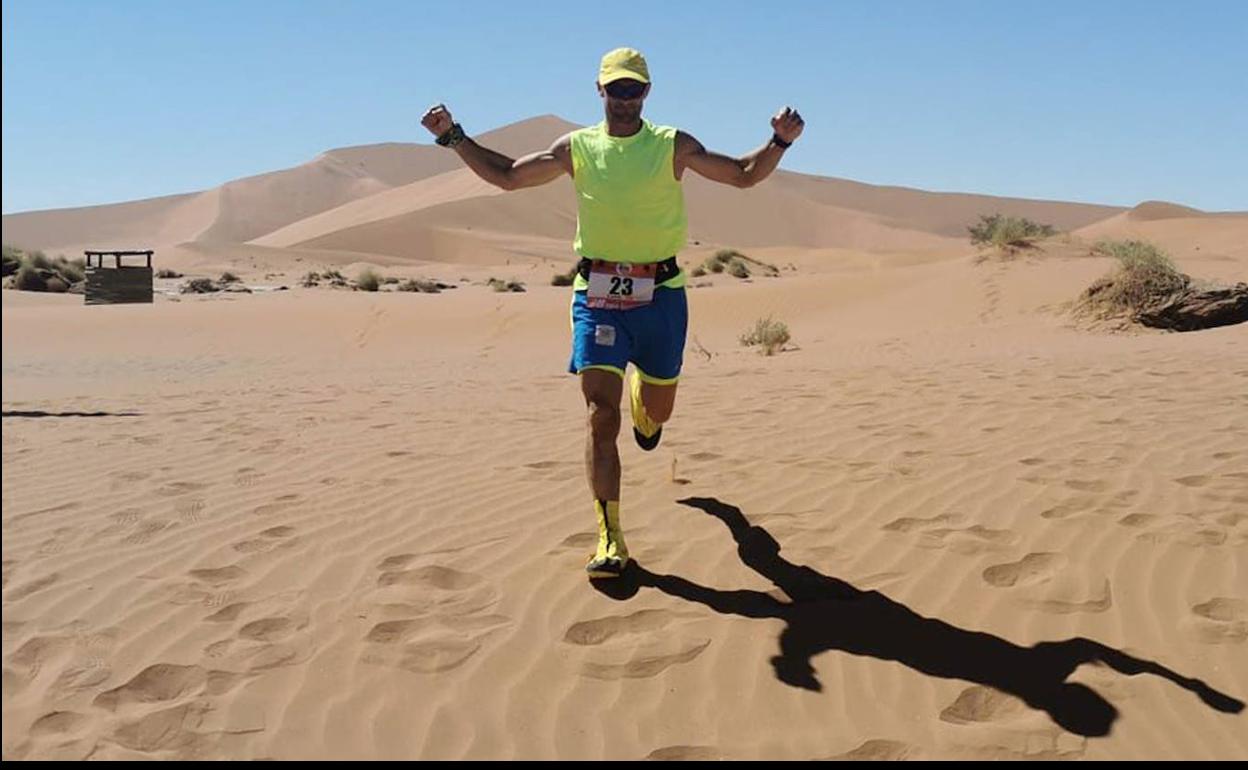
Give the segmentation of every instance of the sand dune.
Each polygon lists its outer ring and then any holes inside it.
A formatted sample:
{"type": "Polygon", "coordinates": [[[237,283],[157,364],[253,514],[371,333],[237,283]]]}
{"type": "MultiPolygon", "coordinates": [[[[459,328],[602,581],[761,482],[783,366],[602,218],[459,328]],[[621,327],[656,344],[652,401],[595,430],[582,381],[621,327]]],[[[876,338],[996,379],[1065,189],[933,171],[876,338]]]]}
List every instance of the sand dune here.
{"type": "Polygon", "coordinates": [[[1205,213],[1169,204],[1144,203],[1137,207],[1074,231],[1072,235],[1090,243],[1103,239],[1140,239],[1154,242],[1176,256],[1201,263],[1204,268],[1217,273],[1206,277],[1228,280],[1243,280],[1244,274],[1239,267],[1239,261],[1248,256],[1248,214],[1231,212],[1223,213],[1205,213]]]}
{"type": "MultiPolygon", "coordinates": [[[[113,205],[10,214],[2,217],[6,243],[24,248],[75,254],[85,248],[152,248],[165,249],[185,242],[242,243],[353,200],[463,167],[458,158],[436,146],[393,143],[331,150],[316,159],[298,167],[236,180],[209,191],[113,205]]],[[[553,116],[544,116],[483,133],[479,138],[502,151],[515,153],[546,143],[574,126],[553,116]]]]}
{"type": "MultiPolygon", "coordinates": [[[[478,232],[570,241],[574,231],[575,207],[570,181],[505,196],[464,168],[460,159],[436,146],[394,143],[335,149],[299,167],[230,182],[209,192],[133,204],[8,215],[3,219],[8,243],[55,252],[140,244],[169,253],[176,267],[210,243],[219,254],[230,244],[350,252],[386,260],[457,263],[474,250],[456,245],[483,239],[478,232]]],[[[739,247],[798,246],[815,249],[901,250],[949,253],[965,236],[965,228],[981,214],[997,212],[1028,216],[1067,230],[1103,220],[1122,211],[1112,207],[943,193],[872,185],[782,171],[760,187],[746,191],[722,188],[690,173],[686,184],[692,241],[739,247]]],[[[577,126],[553,116],[542,116],[480,134],[481,143],[515,157],[546,147],[557,136],[577,126]]],[[[487,245],[484,256],[467,259],[471,264],[494,258],[501,252],[487,245]]]]}

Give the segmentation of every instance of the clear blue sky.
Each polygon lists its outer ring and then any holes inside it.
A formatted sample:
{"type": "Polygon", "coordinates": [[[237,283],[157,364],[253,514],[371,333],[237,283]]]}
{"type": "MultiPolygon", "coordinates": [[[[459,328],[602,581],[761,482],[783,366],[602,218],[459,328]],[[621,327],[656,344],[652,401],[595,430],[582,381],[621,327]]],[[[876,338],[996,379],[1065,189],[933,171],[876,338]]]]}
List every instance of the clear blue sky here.
{"type": "Polygon", "coordinates": [[[112,202],[209,188],[234,178],[297,165],[332,147],[391,141],[431,141],[417,119],[428,105],[443,100],[470,134],[548,112],[585,125],[603,117],[593,83],[601,53],[622,44],[645,52],[655,81],[645,116],[687,130],[714,150],[741,155],[768,139],[770,115],[785,103],[797,106],[807,121],[806,133],[782,163],[790,170],[929,189],[1131,205],[1146,199],[1166,199],[1210,210],[1248,210],[1248,1],[1074,0],[761,0],[628,2],[301,0],[5,0],[3,7],[3,212],[112,202]]]}

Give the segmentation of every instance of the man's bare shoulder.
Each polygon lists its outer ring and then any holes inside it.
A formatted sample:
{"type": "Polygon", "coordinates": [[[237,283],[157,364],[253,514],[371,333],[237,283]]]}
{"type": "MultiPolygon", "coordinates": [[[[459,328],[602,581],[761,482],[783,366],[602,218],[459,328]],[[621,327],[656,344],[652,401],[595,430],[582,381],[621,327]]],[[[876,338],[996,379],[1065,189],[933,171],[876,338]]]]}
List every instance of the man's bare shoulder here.
{"type": "Polygon", "coordinates": [[[676,155],[682,157],[705,150],[703,145],[695,138],[690,134],[677,128],[674,149],[676,155]]]}
{"type": "Polygon", "coordinates": [[[573,131],[565,134],[555,139],[549,147],[548,152],[558,160],[569,175],[573,175],[573,171],[572,152],[571,153],[573,131]]]}

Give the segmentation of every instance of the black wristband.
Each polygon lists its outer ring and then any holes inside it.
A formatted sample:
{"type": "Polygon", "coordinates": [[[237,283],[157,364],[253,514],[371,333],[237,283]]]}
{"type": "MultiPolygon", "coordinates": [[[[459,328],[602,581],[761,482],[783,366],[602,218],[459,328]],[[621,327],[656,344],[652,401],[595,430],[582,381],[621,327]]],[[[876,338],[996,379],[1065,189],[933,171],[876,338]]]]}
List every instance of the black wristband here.
{"type": "Polygon", "coordinates": [[[435,139],[436,144],[449,148],[453,148],[463,141],[466,137],[461,125],[456,123],[443,134],[435,139]]]}
{"type": "Polygon", "coordinates": [[[792,146],[792,142],[786,142],[778,137],[780,136],[773,133],[772,142],[784,150],[792,146]]]}

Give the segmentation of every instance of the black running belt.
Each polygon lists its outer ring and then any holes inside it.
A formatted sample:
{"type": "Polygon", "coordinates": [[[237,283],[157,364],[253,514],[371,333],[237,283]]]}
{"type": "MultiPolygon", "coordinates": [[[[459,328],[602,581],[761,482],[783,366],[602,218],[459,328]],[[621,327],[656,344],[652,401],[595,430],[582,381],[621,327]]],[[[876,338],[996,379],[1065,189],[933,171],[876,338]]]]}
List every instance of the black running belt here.
{"type": "MultiPolygon", "coordinates": [[[[657,286],[677,276],[680,269],[677,264],[676,257],[674,255],[655,264],[657,265],[655,280],[657,286]]],[[[577,271],[583,278],[588,279],[591,267],[594,260],[588,258],[582,257],[577,264],[577,271]]]]}

